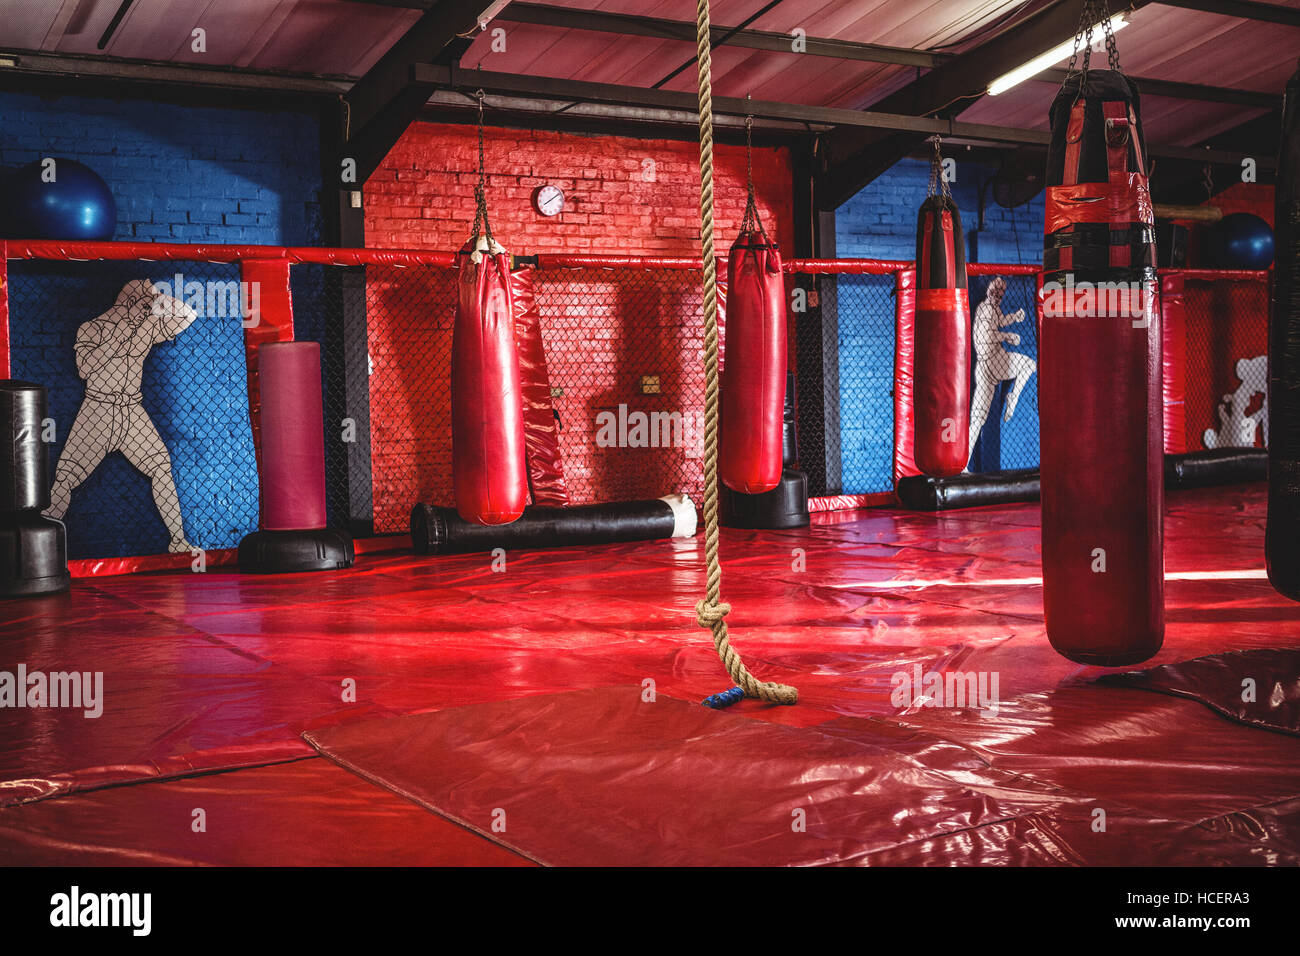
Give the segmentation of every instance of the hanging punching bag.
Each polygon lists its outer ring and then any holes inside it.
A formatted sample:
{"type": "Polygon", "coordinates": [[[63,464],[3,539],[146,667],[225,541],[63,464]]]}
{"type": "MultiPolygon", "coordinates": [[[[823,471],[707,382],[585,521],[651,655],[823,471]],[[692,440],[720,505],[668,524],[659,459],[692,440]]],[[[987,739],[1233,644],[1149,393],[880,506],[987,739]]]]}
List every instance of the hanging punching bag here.
{"type": "Polygon", "coordinates": [[[931,477],[950,477],[961,473],[966,467],[969,449],[971,333],[964,242],[959,212],[942,177],[942,165],[937,137],[931,175],[931,191],[918,213],[916,252],[916,297],[914,319],[914,456],[917,469],[931,477]],[[935,192],[939,182],[943,182],[942,190],[935,192]]]}
{"type": "Polygon", "coordinates": [[[454,494],[457,512],[466,521],[484,526],[511,523],[523,513],[527,497],[523,400],[511,291],[508,254],[488,236],[482,236],[468,242],[458,255],[458,295],[453,334],[450,387],[451,391],[454,494]]]}
{"type": "Polygon", "coordinates": [[[1269,580],[1277,591],[1300,602],[1300,115],[1300,71],[1287,84],[1283,107],[1283,125],[1276,180],[1275,215],[1276,262],[1270,333],[1268,414],[1269,418],[1269,498],[1265,549],[1269,580]]]}
{"type": "Polygon", "coordinates": [[[1042,314],[1039,353],[1043,589],[1047,632],[1052,646],[1072,661],[1116,667],[1140,662],[1155,654],[1163,642],[1162,443],[1161,337],[1156,291],[1153,211],[1147,184],[1137,89],[1118,69],[1117,52],[1107,35],[1113,70],[1089,70],[1086,46],[1082,72],[1071,71],[1051,107],[1046,199],[1042,314]]]}
{"type": "Polygon", "coordinates": [[[782,451],[786,340],[784,277],[778,248],[759,228],[747,229],[743,229],[730,251],[725,311],[726,319],[725,353],[720,390],[719,476],[726,487],[744,494],[760,494],[771,490],[780,482],[783,468],[782,451]]]}

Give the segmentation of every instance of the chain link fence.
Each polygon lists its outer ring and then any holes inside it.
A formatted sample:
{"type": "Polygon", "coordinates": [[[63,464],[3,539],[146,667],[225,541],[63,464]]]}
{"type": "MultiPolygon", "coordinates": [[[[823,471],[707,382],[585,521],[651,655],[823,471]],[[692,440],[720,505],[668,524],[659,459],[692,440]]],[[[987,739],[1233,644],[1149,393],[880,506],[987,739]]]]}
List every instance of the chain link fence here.
{"type": "Polygon", "coordinates": [[[656,498],[674,492],[687,493],[697,504],[702,500],[704,419],[703,318],[698,270],[651,268],[583,269],[540,270],[536,277],[536,296],[569,503],[656,498]]]}
{"type": "Polygon", "coordinates": [[[1228,447],[1267,448],[1267,384],[1269,292],[1267,282],[1261,278],[1233,279],[1201,275],[1189,275],[1184,279],[1185,333],[1184,390],[1185,450],[1191,452],[1228,447]]]}
{"type": "Polygon", "coordinates": [[[1024,275],[982,275],[969,278],[969,295],[972,325],[972,367],[969,471],[976,473],[1039,467],[1039,426],[1037,388],[1037,277],[1024,275]]]}
{"type": "Polygon", "coordinates": [[[45,438],[49,442],[53,481],[49,514],[68,526],[70,558],[96,558],[234,547],[258,522],[258,489],[244,362],[243,313],[237,264],[181,262],[14,260],[8,270],[10,361],[12,377],[45,385],[49,396],[45,438]]]}
{"type": "MultiPolygon", "coordinates": [[[[72,558],[101,558],[232,547],[258,524],[258,481],[250,420],[243,326],[251,306],[237,263],[17,260],[8,263],[9,332],[12,376],[48,386],[53,513],[66,520],[72,558]]],[[[533,373],[549,391],[568,501],[573,504],[655,497],[680,490],[701,501],[704,409],[703,326],[698,270],[655,265],[599,267],[533,269],[533,287],[546,367],[533,373]]],[[[445,263],[293,264],[294,336],[321,344],[328,515],[331,523],[361,535],[405,532],[413,503],[453,504],[449,378],[457,276],[445,263]]],[[[796,373],[800,458],[813,495],[888,493],[893,488],[897,282],[905,263],[885,263],[868,275],[848,264],[821,265],[786,276],[791,364],[796,373]]],[[[1187,450],[1265,445],[1265,412],[1268,294],[1265,280],[1187,275],[1183,354],[1187,450]]],[[[986,266],[970,281],[973,333],[971,472],[1035,467],[1038,463],[1036,295],[1034,275],[996,275],[986,266]]]]}

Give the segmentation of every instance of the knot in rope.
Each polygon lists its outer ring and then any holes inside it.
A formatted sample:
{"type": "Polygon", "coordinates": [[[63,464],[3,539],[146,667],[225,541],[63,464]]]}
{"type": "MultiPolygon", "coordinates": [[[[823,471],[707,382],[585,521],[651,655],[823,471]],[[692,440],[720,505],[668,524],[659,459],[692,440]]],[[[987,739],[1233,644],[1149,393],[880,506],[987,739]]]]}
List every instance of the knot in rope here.
{"type": "Polygon", "coordinates": [[[723,602],[710,603],[706,598],[696,603],[697,622],[701,627],[710,628],[715,624],[722,621],[731,609],[731,604],[723,602]]]}

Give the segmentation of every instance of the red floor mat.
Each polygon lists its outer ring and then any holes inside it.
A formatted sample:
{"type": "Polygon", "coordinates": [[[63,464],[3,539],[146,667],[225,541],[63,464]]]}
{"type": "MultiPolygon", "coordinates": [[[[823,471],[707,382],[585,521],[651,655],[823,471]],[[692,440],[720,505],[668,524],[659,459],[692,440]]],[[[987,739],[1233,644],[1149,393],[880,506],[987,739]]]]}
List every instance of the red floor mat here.
{"type": "MultiPolygon", "coordinates": [[[[1201,820],[1300,795],[1300,770],[1280,738],[1234,726],[1203,712],[1207,726],[1188,719],[1194,704],[1090,686],[1066,692],[1067,701],[1013,703],[995,718],[968,710],[946,712],[946,720],[921,731],[884,721],[843,720],[815,729],[779,727],[662,696],[647,704],[635,685],[474,706],[429,714],[349,723],[306,735],[322,753],[355,772],[539,862],[557,865],[794,865],[862,863],[1089,863],[1262,863],[1277,847],[1201,820]],[[1206,754],[1236,754],[1206,776],[1206,754]],[[1265,779],[1242,779],[1246,767],[1265,771],[1265,779]],[[1032,742],[1020,747],[1007,739],[1020,732],[1032,742]]],[[[1283,848],[1284,862],[1300,862],[1293,845],[1283,848]]]]}
{"type": "MultiPolygon", "coordinates": [[[[665,697],[696,701],[727,686],[706,632],[695,625],[693,608],[704,587],[702,539],[510,554],[506,573],[492,573],[487,556],[363,555],[348,572],[244,578],[229,570],[79,579],[69,595],[0,603],[0,670],[103,672],[105,713],[95,720],[71,710],[0,708],[0,825],[10,826],[8,805],[118,784],[260,765],[313,753],[300,734],[343,723],[648,681],[665,697]]],[[[951,729],[952,745],[1026,764],[1024,780],[1069,789],[1052,759],[1096,729],[1133,745],[1132,768],[1103,773],[1109,789],[1099,794],[1158,827],[1162,812],[1128,797],[1162,785],[1161,754],[1141,749],[1151,714],[1183,713],[1208,743],[1196,757],[1211,767],[1203,799],[1179,783],[1180,804],[1165,814],[1173,827],[1206,826],[1234,860],[1240,833],[1273,833],[1283,848],[1295,822],[1277,752],[1261,744],[1212,746],[1216,717],[1197,703],[1108,688],[1113,705],[1055,696],[1103,673],[1062,659],[1050,649],[1042,627],[1037,505],[1021,504],[934,515],[881,510],[817,516],[812,528],[781,532],[723,531],[724,597],[732,603],[732,640],[759,676],[794,683],[802,696],[794,708],[737,707],[728,717],[805,729],[846,718],[888,718],[928,725],[943,713],[898,706],[892,699],[894,675],[914,669],[997,674],[1001,699],[1023,701],[1006,712],[1008,753],[987,723],[951,729]],[[1037,706],[1069,721],[1069,735],[1026,716],[1037,706]],[[1224,762],[1241,774],[1239,785],[1212,768],[1224,762]]],[[[1263,486],[1171,493],[1166,523],[1168,637],[1153,668],[1223,652],[1296,647],[1300,642],[1300,606],[1277,595],[1262,577],[1263,486]]],[[[1023,815],[1014,799],[1013,824],[981,819],[965,838],[939,828],[889,850],[864,842],[867,859],[934,841],[972,847],[998,825],[1026,835],[1024,853],[1041,860],[1095,860],[1085,815],[1077,831],[1060,806],[1023,815]]],[[[108,825],[91,802],[83,815],[63,817],[68,843],[93,843],[108,825]]],[[[876,810],[907,815],[925,794],[902,788],[876,810]]],[[[249,814],[281,812],[278,803],[249,804],[249,814]]],[[[853,859],[853,853],[819,853],[817,859],[853,859]]],[[[1164,836],[1153,833],[1144,845],[1161,847],[1164,836]]]]}
{"type": "Polygon", "coordinates": [[[1110,675],[1102,678],[1103,683],[1146,689],[1199,701],[1217,713],[1249,726],[1300,736],[1300,652],[1285,648],[1225,653],[1136,672],[1110,675]]]}
{"type": "Polygon", "coordinates": [[[0,810],[0,860],[6,865],[113,866],[196,865],[274,866],[280,865],[413,866],[529,866],[527,860],[313,755],[287,764],[199,776],[184,780],[107,789],[0,810]],[[195,832],[195,809],[204,810],[206,831],[195,832]]]}

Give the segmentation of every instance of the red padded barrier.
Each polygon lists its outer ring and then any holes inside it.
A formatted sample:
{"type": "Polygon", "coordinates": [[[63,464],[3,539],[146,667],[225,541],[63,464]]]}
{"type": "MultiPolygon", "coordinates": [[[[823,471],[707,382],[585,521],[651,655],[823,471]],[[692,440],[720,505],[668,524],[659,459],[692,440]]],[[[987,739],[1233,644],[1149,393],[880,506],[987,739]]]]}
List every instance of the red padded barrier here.
{"type": "Polygon", "coordinates": [[[1185,440],[1188,452],[1208,448],[1206,431],[1218,433],[1210,439],[1214,444],[1263,446],[1264,424],[1251,428],[1246,419],[1258,413],[1264,400],[1264,388],[1259,388],[1246,405],[1247,396],[1254,391],[1241,377],[1243,370],[1256,386],[1263,385],[1267,367],[1269,292],[1265,273],[1225,273],[1185,270],[1165,275],[1182,279],[1185,329],[1185,440]],[[1241,362],[1248,362],[1255,368],[1239,367],[1241,362]]]}
{"type": "Polygon", "coordinates": [[[320,348],[316,342],[266,342],[258,347],[258,372],[261,407],[260,419],[262,450],[259,474],[261,527],[267,530],[306,530],[326,527],[323,423],[320,348]]]}
{"type": "Polygon", "coordinates": [[[356,249],[325,247],[287,247],[256,245],[155,243],[151,242],[86,242],[59,240],[8,240],[6,254],[11,259],[114,260],[234,262],[251,259],[286,259],[294,263],[312,263],[330,265],[437,265],[450,267],[455,264],[455,254],[407,249],[356,249]]]}
{"type": "Polygon", "coordinates": [[[896,314],[894,402],[894,452],[893,477],[895,486],[901,477],[920,474],[914,455],[914,414],[913,377],[915,346],[915,334],[916,272],[911,267],[896,271],[896,314]]]}
{"type": "Polygon", "coordinates": [[[1160,304],[1162,320],[1163,406],[1164,453],[1179,454],[1187,451],[1185,398],[1187,353],[1186,342],[1187,335],[1183,277],[1175,272],[1161,276],[1160,304]]]}
{"type": "Polygon", "coordinates": [[[241,281],[251,286],[256,285],[260,294],[248,300],[258,304],[258,310],[248,317],[244,332],[248,396],[254,450],[260,476],[262,464],[261,409],[258,348],[261,344],[293,340],[293,312],[290,285],[289,259],[249,259],[241,260],[241,281]]]}
{"type": "Polygon", "coordinates": [[[551,398],[550,379],[540,326],[540,317],[535,291],[535,269],[525,267],[511,272],[511,283],[522,390],[525,439],[529,486],[533,504],[564,505],[568,503],[557,423],[551,398]]]}
{"type": "Polygon", "coordinates": [[[10,340],[8,294],[7,243],[0,241],[0,378],[10,378],[10,340]]]}

